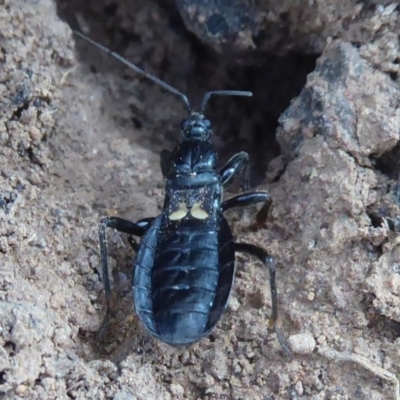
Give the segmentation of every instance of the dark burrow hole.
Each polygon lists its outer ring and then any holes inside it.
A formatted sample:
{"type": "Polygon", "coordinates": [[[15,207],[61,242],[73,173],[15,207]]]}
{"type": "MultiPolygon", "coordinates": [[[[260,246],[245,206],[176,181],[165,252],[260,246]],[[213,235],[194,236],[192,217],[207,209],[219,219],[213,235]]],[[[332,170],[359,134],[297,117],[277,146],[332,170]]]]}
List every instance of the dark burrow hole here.
{"type": "Polygon", "coordinates": [[[390,229],[396,232],[400,232],[400,217],[398,213],[398,209],[400,205],[400,142],[389,151],[379,157],[374,159],[375,165],[375,169],[385,175],[390,179],[386,182],[385,187],[386,191],[389,195],[386,199],[387,201],[380,204],[371,205],[373,206],[368,209],[368,214],[374,227],[379,227],[385,221],[390,229]]]}
{"type": "MultiPolygon", "coordinates": [[[[91,37],[144,68],[183,92],[197,105],[206,91],[228,89],[253,91],[253,98],[213,98],[208,107],[206,114],[213,124],[217,145],[221,155],[221,163],[225,162],[233,153],[245,150],[251,155],[252,185],[257,185],[262,181],[269,162],[280,154],[280,148],[275,138],[279,115],[289,106],[291,100],[299,94],[306,81],[307,74],[314,69],[317,55],[293,54],[282,56],[252,53],[239,55],[216,54],[198,40],[194,35],[187,31],[172,0],[165,3],[154,1],[98,1],[57,0],[59,15],[74,29],[83,30],[91,37]],[[158,23],[151,23],[150,15],[159,14],[158,23]]],[[[105,60],[106,56],[102,53],[95,61],[84,53],[89,52],[92,57],[97,50],[88,50],[89,44],[78,43],[77,47],[80,60],[94,70],[104,71],[103,65],[96,65],[97,60],[105,60]]],[[[168,121],[167,126],[154,127],[154,130],[165,131],[159,140],[166,142],[165,147],[171,149],[175,143],[167,143],[170,138],[179,139],[179,121],[168,121]]],[[[140,129],[157,116],[152,115],[151,102],[147,114],[149,121],[138,113],[125,122],[132,129],[140,129]]],[[[180,107],[179,100],[171,99],[171,94],[164,93],[159,99],[167,104],[174,102],[180,107]]],[[[114,61],[106,72],[112,74],[120,73],[121,67],[116,71],[111,70],[117,65],[114,61]]],[[[133,109],[126,104],[127,110],[133,109]]],[[[185,117],[184,110],[181,117],[185,117]]],[[[134,76],[133,71],[129,76],[134,76]]],[[[120,107],[124,107],[121,101],[120,107]]]]}
{"type": "Polygon", "coordinates": [[[384,337],[391,342],[393,342],[400,337],[400,322],[396,321],[378,313],[376,309],[373,305],[373,302],[376,297],[373,293],[366,293],[361,303],[363,310],[368,321],[368,327],[377,333],[377,335],[384,337]]]}
{"type": "Polygon", "coordinates": [[[382,216],[377,214],[375,211],[376,210],[367,210],[367,214],[370,219],[371,223],[372,226],[376,228],[381,227],[382,225],[382,216]]]}
{"type": "Polygon", "coordinates": [[[375,158],[375,165],[376,169],[380,171],[386,175],[390,178],[394,180],[398,180],[400,171],[400,142],[389,151],[383,154],[379,158],[375,158]]]}

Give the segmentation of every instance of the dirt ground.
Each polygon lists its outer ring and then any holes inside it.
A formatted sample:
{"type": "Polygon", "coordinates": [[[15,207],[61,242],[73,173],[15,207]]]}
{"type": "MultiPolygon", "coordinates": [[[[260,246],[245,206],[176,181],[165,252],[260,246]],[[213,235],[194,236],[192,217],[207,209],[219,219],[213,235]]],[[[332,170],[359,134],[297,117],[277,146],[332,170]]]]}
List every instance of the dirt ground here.
{"type": "MultiPolygon", "coordinates": [[[[238,10],[220,1],[220,7],[232,17],[223,22],[207,1],[182,1],[175,10],[173,1],[117,0],[94,1],[6,0],[0,4],[0,399],[247,399],[257,400],[336,399],[399,399],[400,364],[400,163],[399,8],[395,2],[330,2],[235,2],[238,10]],[[274,201],[266,226],[256,231],[250,229],[256,209],[229,212],[228,219],[238,240],[260,244],[276,258],[281,324],[295,355],[292,361],[283,356],[274,334],[267,329],[271,306],[267,272],[260,263],[244,255],[238,256],[235,286],[227,312],[211,335],[189,348],[171,348],[148,336],[134,312],[130,284],[133,253],[123,234],[108,232],[115,309],[104,340],[98,345],[95,338],[105,312],[99,257],[98,223],[104,215],[116,215],[132,220],[159,214],[163,199],[163,181],[159,165],[159,151],[173,148],[179,139],[179,124],[186,112],[179,100],[142,79],[111,58],[72,35],[71,27],[82,31],[186,93],[196,103],[206,90],[233,89],[254,91],[254,98],[220,98],[212,101],[206,115],[214,122],[214,141],[221,154],[221,164],[235,152],[245,150],[252,156],[252,186],[269,191],[274,201]],[[235,13],[243,6],[247,15],[239,24],[235,13]]],[[[236,193],[239,185],[231,185],[226,196],[236,193]]]]}

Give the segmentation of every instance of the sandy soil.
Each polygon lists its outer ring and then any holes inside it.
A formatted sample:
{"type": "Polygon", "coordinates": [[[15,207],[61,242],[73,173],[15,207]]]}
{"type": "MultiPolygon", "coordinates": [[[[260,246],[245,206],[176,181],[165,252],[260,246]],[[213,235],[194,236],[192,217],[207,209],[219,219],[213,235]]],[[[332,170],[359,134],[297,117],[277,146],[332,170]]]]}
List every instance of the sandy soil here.
{"type": "MultiPolygon", "coordinates": [[[[229,9],[228,29],[210,34],[209,16],[219,22],[208,1],[184,1],[173,11],[174,2],[119,0],[94,1],[5,0],[0,8],[0,399],[291,399],[398,399],[398,376],[400,372],[400,241],[399,136],[400,132],[399,41],[400,18],[394,3],[340,1],[334,8],[327,2],[282,2],[280,8],[267,2],[234,2],[246,10],[244,24],[235,25],[237,9],[229,9]],[[248,150],[252,158],[252,186],[270,191],[274,202],[266,226],[254,232],[250,228],[255,210],[231,211],[228,218],[239,240],[260,244],[274,255],[278,264],[278,286],[282,327],[296,356],[290,361],[282,355],[275,335],[267,330],[271,306],[267,274],[263,266],[245,255],[237,258],[237,276],[229,308],[212,335],[188,349],[172,349],[147,335],[134,313],[129,285],[133,255],[125,236],[109,231],[110,265],[113,269],[114,313],[104,341],[96,345],[96,335],[104,315],[104,297],[99,268],[98,222],[103,215],[117,215],[133,220],[158,214],[163,200],[163,181],[159,165],[159,151],[173,148],[179,137],[179,123],[186,113],[179,101],[72,35],[71,27],[80,29],[199,101],[205,90],[228,88],[254,91],[254,99],[215,99],[209,110],[222,163],[236,151],[248,150]]],[[[227,196],[238,190],[234,184],[227,196]]]]}

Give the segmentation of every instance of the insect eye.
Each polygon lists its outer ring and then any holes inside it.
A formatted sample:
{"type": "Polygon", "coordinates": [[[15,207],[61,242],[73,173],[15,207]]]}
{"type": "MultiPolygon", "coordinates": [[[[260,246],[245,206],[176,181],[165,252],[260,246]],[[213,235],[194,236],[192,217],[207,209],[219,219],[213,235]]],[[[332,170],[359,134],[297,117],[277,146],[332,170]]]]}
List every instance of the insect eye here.
{"type": "Polygon", "coordinates": [[[181,126],[181,130],[183,131],[187,130],[188,126],[189,128],[190,123],[188,119],[184,119],[183,121],[182,119],[181,126]]]}
{"type": "Polygon", "coordinates": [[[210,120],[206,119],[205,118],[203,122],[206,129],[210,129],[211,128],[211,124],[210,120]]]}

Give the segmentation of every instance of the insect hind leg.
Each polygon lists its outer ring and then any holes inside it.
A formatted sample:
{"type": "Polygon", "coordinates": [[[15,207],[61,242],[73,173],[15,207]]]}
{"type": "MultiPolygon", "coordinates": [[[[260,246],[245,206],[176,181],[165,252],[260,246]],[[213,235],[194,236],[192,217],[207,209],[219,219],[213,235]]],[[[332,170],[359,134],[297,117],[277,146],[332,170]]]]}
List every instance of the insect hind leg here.
{"type": "Polygon", "coordinates": [[[281,329],[278,325],[278,305],[276,283],[276,271],[275,262],[273,258],[263,249],[257,246],[251,244],[245,243],[235,243],[235,252],[239,252],[246,253],[257,258],[259,260],[266,266],[269,268],[270,278],[271,299],[272,303],[272,310],[270,322],[270,328],[274,330],[281,347],[284,354],[291,359],[293,358],[293,354],[285,337],[281,329]]]}
{"type": "MultiPolygon", "coordinates": [[[[120,232],[121,232],[140,237],[144,235],[154,218],[148,218],[140,220],[136,223],[117,217],[106,217],[101,220],[99,227],[99,238],[101,254],[102,276],[105,294],[106,304],[106,313],[101,327],[99,331],[97,341],[100,342],[108,325],[111,313],[111,287],[109,277],[109,273],[107,256],[108,252],[107,249],[106,228],[112,228],[120,232]]],[[[133,243],[137,244],[133,239],[133,243]]]]}

